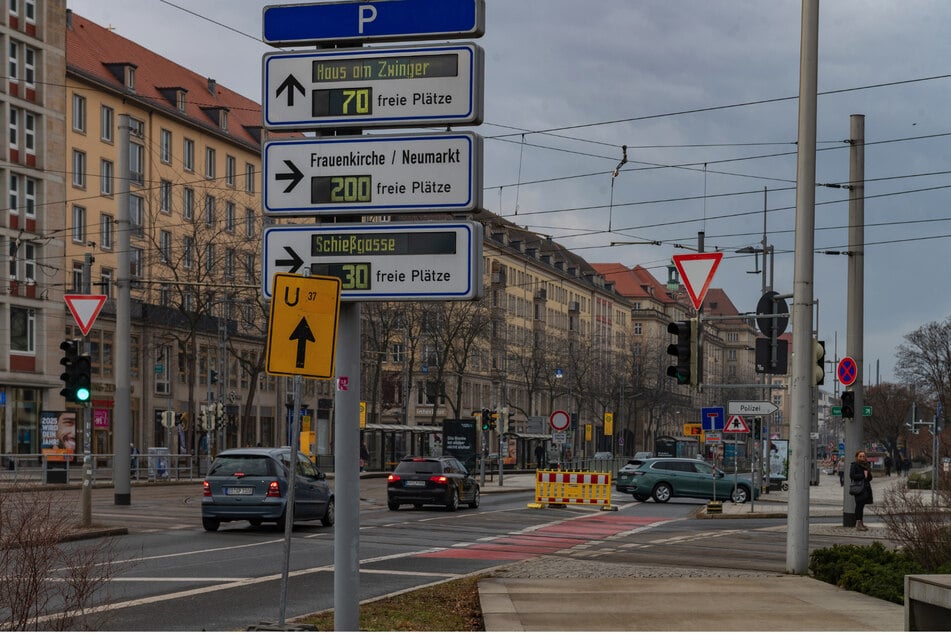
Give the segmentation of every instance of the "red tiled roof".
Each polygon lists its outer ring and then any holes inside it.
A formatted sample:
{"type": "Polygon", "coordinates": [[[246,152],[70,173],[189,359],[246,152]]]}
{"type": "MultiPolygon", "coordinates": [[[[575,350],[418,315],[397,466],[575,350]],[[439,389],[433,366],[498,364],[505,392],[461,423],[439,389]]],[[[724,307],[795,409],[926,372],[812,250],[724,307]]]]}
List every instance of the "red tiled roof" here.
{"type": "Polygon", "coordinates": [[[616,292],[624,297],[635,298],[645,298],[652,297],[664,302],[673,301],[667,293],[666,285],[659,282],[647,269],[637,264],[632,270],[620,263],[598,263],[590,265],[608,282],[614,282],[616,292]],[[654,292],[646,290],[650,287],[654,292]]]}
{"type": "Polygon", "coordinates": [[[201,126],[219,133],[224,133],[202,108],[226,108],[228,112],[227,134],[242,143],[259,146],[260,142],[244,127],[260,128],[262,124],[261,108],[259,104],[217,83],[214,95],[209,89],[208,79],[161,56],[73,12],[71,28],[67,28],[66,47],[67,71],[89,77],[118,91],[130,93],[105,64],[131,64],[136,67],[134,95],[168,112],[180,116],[177,107],[160,92],[160,88],[180,87],[186,90],[186,116],[201,126]]]}

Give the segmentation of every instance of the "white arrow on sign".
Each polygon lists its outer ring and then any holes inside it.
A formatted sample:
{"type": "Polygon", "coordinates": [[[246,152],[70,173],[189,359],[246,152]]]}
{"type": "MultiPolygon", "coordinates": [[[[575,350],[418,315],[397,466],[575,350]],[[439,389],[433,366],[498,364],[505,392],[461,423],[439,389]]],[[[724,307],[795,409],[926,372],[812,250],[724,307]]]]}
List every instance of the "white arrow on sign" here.
{"type": "Polygon", "coordinates": [[[779,409],[774,403],[767,401],[730,401],[728,404],[728,413],[749,416],[759,416],[771,414],[775,412],[779,409]]]}
{"type": "Polygon", "coordinates": [[[731,415],[723,429],[723,433],[749,433],[750,430],[744,419],[738,415],[731,415]]]}

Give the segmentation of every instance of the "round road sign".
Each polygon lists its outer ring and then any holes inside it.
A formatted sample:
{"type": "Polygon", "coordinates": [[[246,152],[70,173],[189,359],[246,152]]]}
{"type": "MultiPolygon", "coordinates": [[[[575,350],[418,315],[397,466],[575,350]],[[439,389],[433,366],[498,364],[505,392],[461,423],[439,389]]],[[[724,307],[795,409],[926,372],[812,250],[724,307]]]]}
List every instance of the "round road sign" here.
{"type": "Polygon", "coordinates": [[[552,412],[549,418],[549,423],[553,430],[558,431],[562,431],[567,430],[570,424],[570,415],[565,411],[561,410],[557,410],[552,412]]]}
{"type": "Polygon", "coordinates": [[[839,362],[837,366],[837,376],[840,383],[845,386],[850,386],[857,380],[857,363],[850,357],[845,355],[839,362]]]}

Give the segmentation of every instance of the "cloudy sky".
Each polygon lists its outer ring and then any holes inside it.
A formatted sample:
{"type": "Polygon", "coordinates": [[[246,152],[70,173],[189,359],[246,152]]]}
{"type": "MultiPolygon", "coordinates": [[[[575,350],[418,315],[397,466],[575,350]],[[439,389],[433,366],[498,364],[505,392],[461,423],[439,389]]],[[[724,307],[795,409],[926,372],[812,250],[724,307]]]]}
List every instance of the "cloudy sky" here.
{"type": "MultiPolygon", "coordinates": [[[[698,231],[705,231],[706,249],[726,252],[712,285],[723,288],[741,311],[754,311],[763,288],[753,255],[735,255],[736,249],[761,243],[765,215],[768,243],[775,248],[774,290],[792,293],[801,2],[791,0],[486,0],[486,34],[477,42],[486,50],[485,123],[476,130],[485,138],[484,207],[528,229],[551,236],[589,261],[645,265],[663,282],[671,256],[696,246],[698,231]],[[614,177],[625,144],[628,161],[614,177]],[[611,243],[658,241],[658,245],[611,243]]],[[[826,185],[848,181],[850,114],[864,114],[866,131],[865,384],[894,379],[894,352],[906,333],[951,314],[945,258],[951,235],[951,124],[946,116],[951,99],[951,41],[944,30],[951,21],[951,4],[945,0],[837,0],[821,3],[820,16],[816,182],[826,185]]],[[[262,6],[273,4],[247,0],[67,0],[72,10],[260,102],[262,54],[274,50],[260,42],[262,6]]],[[[829,359],[846,353],[847,255],[815,255],[815,289],[820,339],[826,339],[829,359]]],[[[816,191],[816,251],[844,251],[847,247],[848,191],[819,185],[816,191]]]]}

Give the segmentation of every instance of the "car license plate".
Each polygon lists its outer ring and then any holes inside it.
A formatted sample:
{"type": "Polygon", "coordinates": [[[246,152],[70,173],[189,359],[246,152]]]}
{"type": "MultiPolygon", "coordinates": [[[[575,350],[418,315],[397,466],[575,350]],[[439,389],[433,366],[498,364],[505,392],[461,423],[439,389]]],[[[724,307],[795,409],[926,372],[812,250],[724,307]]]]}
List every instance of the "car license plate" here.
{"type": "Polygon", "coordinates": [[[225,494],[231,496],[251,495],[253,492],[253,487],[225,487],[225,494]]]}
{"type": "Polygon", "coordinates": [[[426,483],[424,481],[408,480],[405,483],[407,487],[424,487],[426,483]]]}

